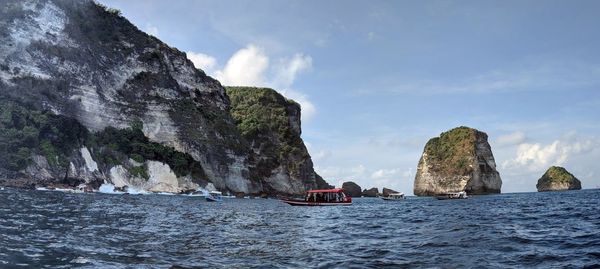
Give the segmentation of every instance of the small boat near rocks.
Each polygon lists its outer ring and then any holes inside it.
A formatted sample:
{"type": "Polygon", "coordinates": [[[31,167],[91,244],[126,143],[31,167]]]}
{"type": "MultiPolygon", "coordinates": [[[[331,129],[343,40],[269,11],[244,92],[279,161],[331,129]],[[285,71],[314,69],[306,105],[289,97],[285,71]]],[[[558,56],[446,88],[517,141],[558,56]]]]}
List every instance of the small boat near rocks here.
{"type": "Polygon", "coordinates": [[[389,201],[398,201],[406,199],[404,193],[399,192],[401,193],[391,193],[386,197],[380,197],[384,200],[389,201]]]}
{"type": "Polygon", "coordinates": [[[438,200],[459,199],[467,199],[468,197],[466,192],[465,191],[461,191],[462,192],[447,193],[435,195],[438,200]]]}
{"type": "Polygon", "coordinates": [[[290,205],[295,206],[345,206],[352,205],[352,198],[344,193],[344,190],[340,188],[334,189],[312,190],[308,191],[304,199],[282,199],[281,201],[290,205]]]}
{"type": "Polygon", "coordinates": [[[207,201],[212,202],[221,202],[222,200],[222,193],[218,191],[212,191],[208,193],[208,194],[205,198],[207,201]]]}

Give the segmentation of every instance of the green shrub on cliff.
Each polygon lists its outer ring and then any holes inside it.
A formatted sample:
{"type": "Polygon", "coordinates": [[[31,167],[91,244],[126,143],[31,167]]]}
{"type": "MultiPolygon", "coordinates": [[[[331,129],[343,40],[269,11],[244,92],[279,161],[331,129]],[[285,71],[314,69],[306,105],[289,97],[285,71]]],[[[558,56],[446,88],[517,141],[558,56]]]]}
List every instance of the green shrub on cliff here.
{"type": "Polygon", "coordinates": [[[545,173],[542,177],[547,183],[568,183],[576,179],[575,176],[568,172],[565,168],[557,166],[551,166],[545,173]]]}
{"type": "MultiPolygon", "coordinates": [[[[130,128],[120,129],[109,127],[97,133],[89,133],[86,128],[74,119],[59,115],[56,115],[49,111],[39,111],[22,103],[4,98],[0,98],[0,154],[0,167],[12,171],[18,171],[26,168],[31,162],[31,154],[43,155],[51,166],[57,166],[66,168],[69,164],[69,158],[75,150],[85,145],[89,147],[97,161],[107,167],[122,164],[124,155],[140,163],[146,160],[155,160],[168,164],[178,177],[190,174],[195,178],[205,179],[206,177],[200,163],[194,160],[190,155],[177,151],[173,148],[149,141],[142,131],[143,123],[137,119],[133,121],[130,128]]],[[[131,168],[131,173],[143,178],[149,179],[145,166],[131,168]]]]}
{"type": "Polygon", "coordinates": [[[39,154],[46,157],[50,165],[63,166],[68,165],[67,158],[76,147],[88,138],[88,131],[76,121],[63,116],[55,115],[49,111],[38,111],[22,103],[4,98],[0,98],[0,153],[0,167],[13,171],[17,171],[23,169],[31,163],[31,153],[39,154]]]}
{"type": "MultiPolygon", "coordinates": [[[[168,164],[178,177],[185,176],[189,174],[196,178],[206,179],[206,177],[200,163],[194,160],[191,155],[177,151],[171,147],[165,146],[159,143],[149,141],[142,131],[144,124],[140,121],[134,121],[131,128],[119,129],[108,127],[102,131],[95,134],[88,142],[89,146],[94,149],[98,158],[110,165],[118,164],[119,155],[123,154],[138,162],[143,162],[147,160],[156,160],[168,164]]],[[[138,168],[133,169],[130,173],[148,179],[146,169],[142,165],[143,171],[138,168]]]]}
{"type": "Polygon", "coordinates": [[[470,156],[474,156],[475,150],[476,130],[465,126],[462,126],[443,133],[438,137],[433,138],[429,140],[425,147],[425,151],[429,157],[435,160],[440,164],[435,167],[441,171],[447,171],[453,174],[467,174],[471,172],[472,168],[468,166],[470,156]]]}
{"type": "Polygon", "coordinates": [[[244,87],[226,87],[226,89],[231,101],[231,114],[243,136],[251,141],[258,140],[273,135],[278,141],[275,143],[277,156],[282,160],[291,154],[295,155],[302,154],[301,149],[303,145],[299,134],[293,130],[290,121],[289,106],[300,106],[297,103],[284,97],[272,89],[266,88],[244,87]]]}

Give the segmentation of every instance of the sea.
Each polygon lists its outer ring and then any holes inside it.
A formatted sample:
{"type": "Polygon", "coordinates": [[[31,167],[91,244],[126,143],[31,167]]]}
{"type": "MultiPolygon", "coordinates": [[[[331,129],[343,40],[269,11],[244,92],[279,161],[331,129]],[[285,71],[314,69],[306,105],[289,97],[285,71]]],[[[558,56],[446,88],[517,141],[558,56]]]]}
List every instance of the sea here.
{"type": "Polygon", "coordinates": [[[353,206],[335,207],[293,207],[274,199],[226,199],[219,203],[206,202],[201,196],[155,195],[78,194],[53,191],[6,189],[0,190],[0,268],[525,268],[600,268],[600,190],[590,190],[538,193],[523,193],[477,196],[464,200],[440,200],[424,197],[410,197],[402,201],[385,201],[375,198],[355,198],[353,206]]]}

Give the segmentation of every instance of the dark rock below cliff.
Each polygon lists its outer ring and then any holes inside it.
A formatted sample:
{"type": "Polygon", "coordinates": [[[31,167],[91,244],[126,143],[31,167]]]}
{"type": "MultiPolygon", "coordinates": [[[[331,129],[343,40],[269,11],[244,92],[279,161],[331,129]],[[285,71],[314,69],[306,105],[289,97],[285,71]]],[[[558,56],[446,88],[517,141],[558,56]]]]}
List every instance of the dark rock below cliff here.
{"type": "Polygon", "coordinates": [[[569,190],[581,190],[581,182],[573,175],[564,168],[556,166],[550,167],[538,181],[536,185],[538,192],[552,191],[569,190]]]}
{"type": "Polygon", "coordinates": [[[376,196],[380,193],[379,192],[377,188],[373,188],[369,189],[365,189],[363,190],[362,195],[364,197],[378,197],[376,196]]]}
{"type": "Polygon", "coordinates": [[[487,134],[478,130],[466,127],[459,127],[443,133],[438,137],[433,138],[428,141],[418,165],[414,186],[414,194],[420,196],[429,196],[443,193],[465,191],[470,194],[485,194],[500,193],[502,182],[496,167],[495,161],[489,144],[487,134]]]}
{"type": "Polygon", "coordinates": [[[385,188],[383,188],[382,193],[382,194],[384,197],[388,197],[390,195],[388,194],[395,193],[399,193],[396,191],[391,189],[385,188]]]}
{"type": "Polygon", "coordinates": [[[350,182],[345,182],[342,184],[342,188],[343,188],[345,193],[350,196],[353,197],[361,197],[362,192],[361,187],[357,184],[353,182],[349,181],[350,182]]]}

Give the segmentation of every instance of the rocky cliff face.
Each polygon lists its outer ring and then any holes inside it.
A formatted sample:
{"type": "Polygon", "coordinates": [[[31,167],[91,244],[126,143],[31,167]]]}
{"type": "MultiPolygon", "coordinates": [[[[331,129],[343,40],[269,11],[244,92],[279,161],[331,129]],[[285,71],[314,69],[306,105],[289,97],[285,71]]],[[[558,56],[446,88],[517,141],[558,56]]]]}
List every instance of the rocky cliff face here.
{"type": "Polygon", "coordinates": [[[353,197],[361,197],[362,191],[361,192],[361,187],[357,184],[355,182],[349,181],[350,182],[345,182],[342,184],[342,188],[343,188],[345,193],[350,196],[353,197]]]}
{"type": "Polygon", "coordinates": [[[16,163],[0,163],[0,177],[6,179],[19,179],[37,182],[100,183],[130,184],[146,189],[162,191],[181,191],[212,183],[217,189],[238,193],[259,193],[276,188],[277,179],[265,182],[251,176],[252,160],[250,150],[229,112],[230,106],[229,98],[220,83],[194,67],[185,54],[140,31],[117,12],[98,5],[91,1],[47,0],[31,1],[8,0],[0,2],[0,99],[11,107],[3,110],[3,128],[9,131],[0,143],[0,151],[18,157],[16,163]],[[74,133],[64,128],[65,121],[77,127],[80,132],[74,133]],[[118,141],[103,135],[106,131],[121,134],[118,141]],[[14,144],[18,134],[26,135],[27,139],[14,144]]]}
{"type": "Polygon", "coordinates": [[[485,133],[468,127],[458,127],[429,140],[425,147],[423,154],[418,165],[414,186],[414,194],[420,196],[436,195],[442,193],[464,191],[470,194],[485,194],[500,193],[502,182],[496,167],[495,161],[485,133]]]}
{"type": "Polygon", "coordinates": [[[536,185],[538,192],[552,191],[569,190],[581,190],[581,182],[573,175],[564,168],[556,166],[550,167],[538,181],[536,185]]]}
{"type": "Polygon", "coordinates": [[[231,113],[236,122],[239,129],[252,150],[250,157],[251,172],[250,177],[256,181],[260,181],[267,187],[267,191],[272,193],[293,194],[301,194],[310,189],[331,188],[314,170],[311,158],[301,138],[300,106],[296,102],[287,99],[272,89],[248,87],[226,87],[231,103],[231,113]]]}

